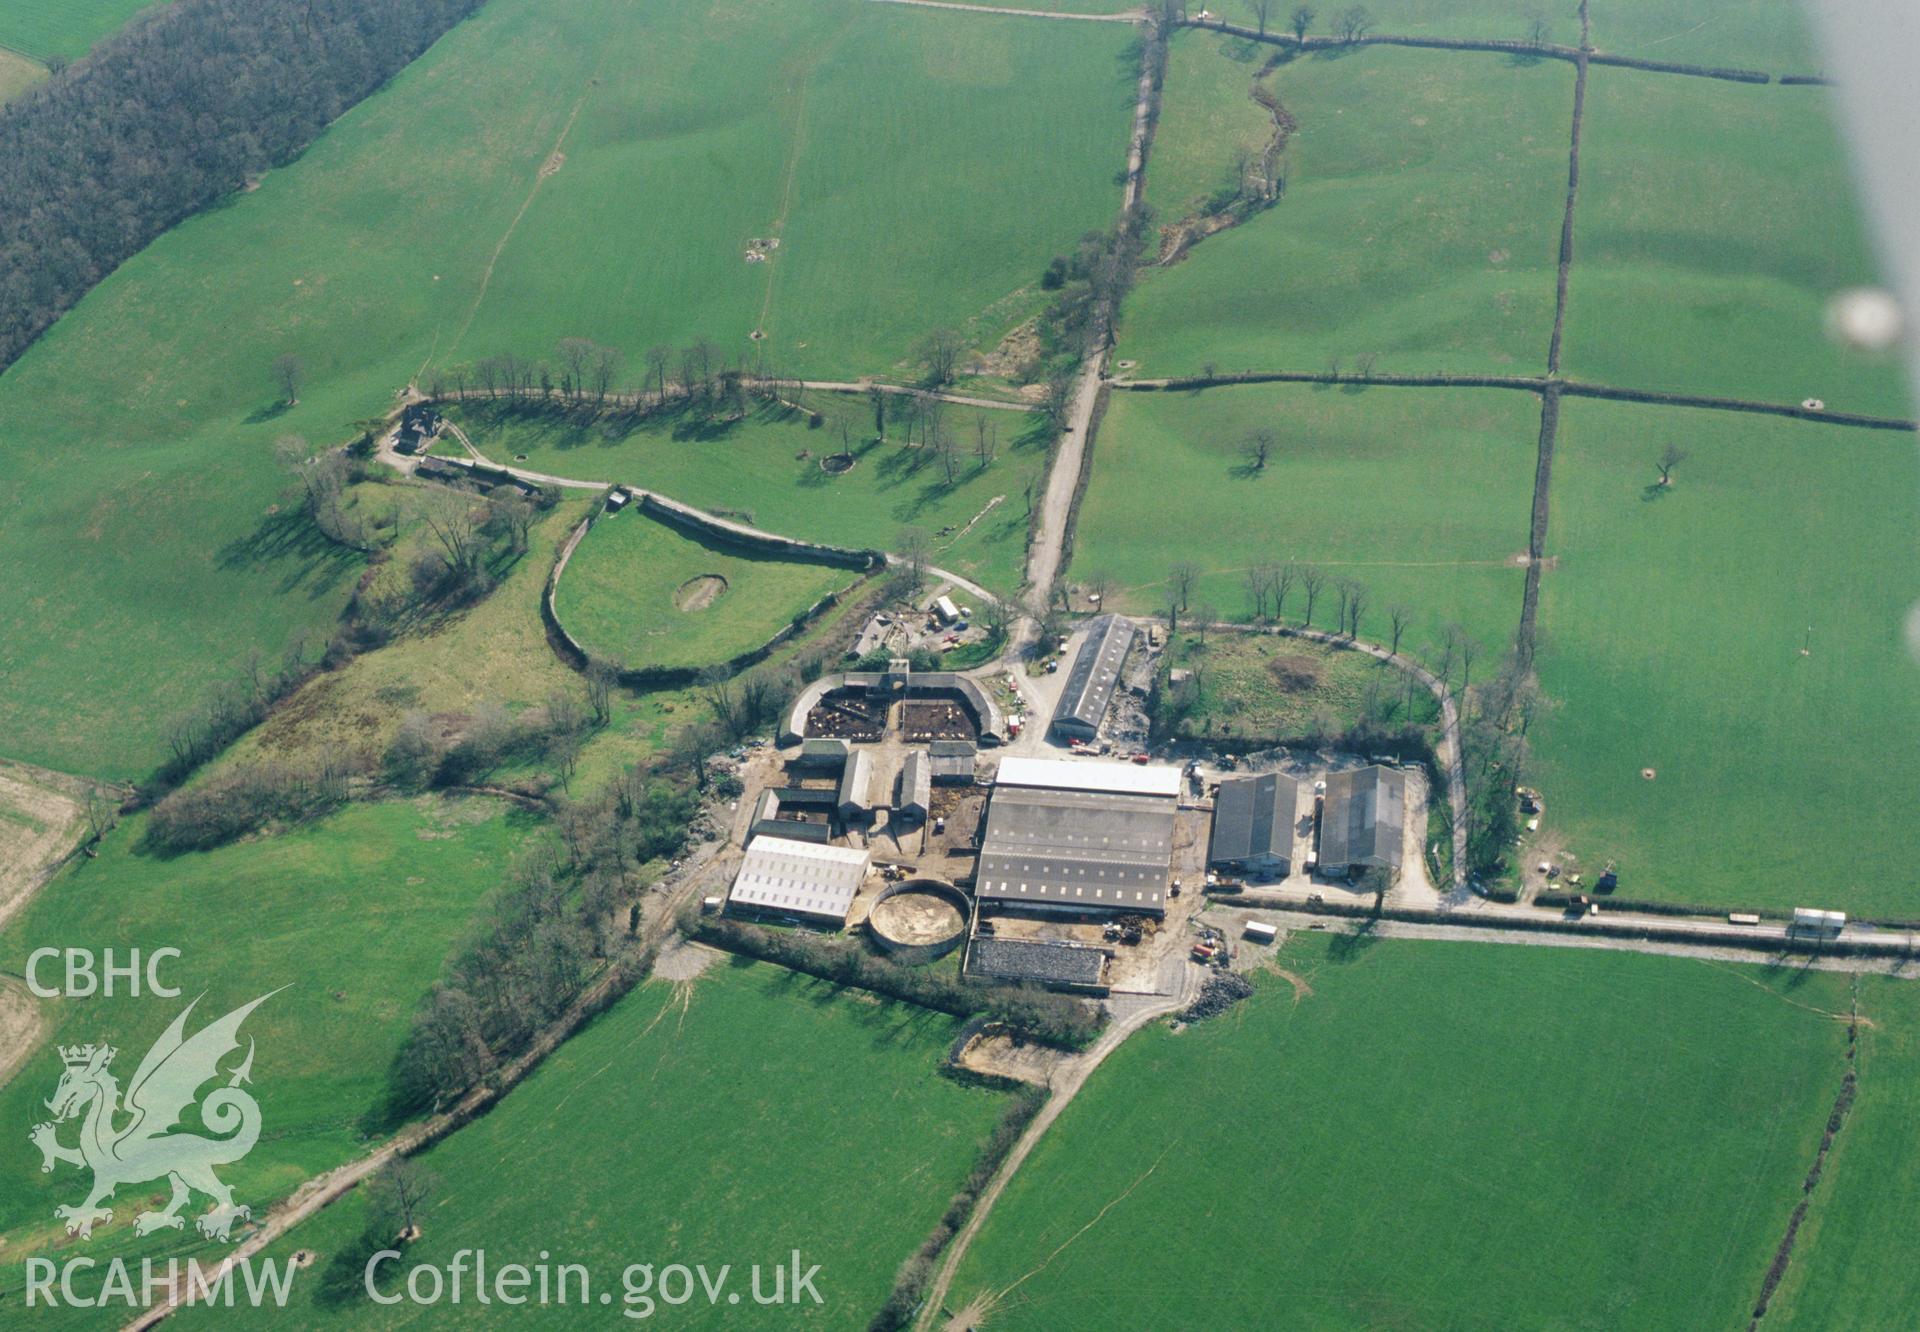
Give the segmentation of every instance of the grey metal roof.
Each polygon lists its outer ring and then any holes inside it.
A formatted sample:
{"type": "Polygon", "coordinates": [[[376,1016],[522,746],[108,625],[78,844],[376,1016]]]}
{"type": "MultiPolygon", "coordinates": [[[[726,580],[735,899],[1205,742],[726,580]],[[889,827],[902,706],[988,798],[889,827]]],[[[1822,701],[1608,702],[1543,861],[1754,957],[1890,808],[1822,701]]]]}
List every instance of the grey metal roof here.
{"type": "Polygon", "coordinates": [[[1349,865],[1398,867],[1402,860],[1406,774],[1400,770],[1373,766],[1328,774],[1321,818],[1319,864],[1334,867],[1349,865]]]}
{"type": "Polygon", "coordinates": [[[898,802],[901,808],[916,808],[924,812],[930,808],[931,798],[932,764],[928,754],[921,750],[914,750],[907,755],[900,772],[898,802]]]}
{"type": "Polygon", "coordinates": [[[934,781],[970,783],[974,781],[977,749],[973,743],[965,741],[934,740],[927,747],[934,781]]]}
{"type": "Polygon", "coordinates": [[[976,878],[976,895],[984,900],[1069,907],[1096,911],[1162,913],[1170,865],[1176,802],[1164,797],[999,786],[992,797],[976,878]]]}
{"type": "Polygon", "coordinates": [[[1099,984],[1107,955],[1103,950],[1070,943],[1007,939],[982,936],[975,939],[970,958],[970,970],[982,974],[1012,979],[1090,985],[1099,984]]]}
{"type": "Polygon", "coordinates": [[[1241,861],[1271,856],[1292,861],[1294,828],[1298,817],[1298,782],[1279,772],[1221,782],[1215,801],[1209,856],[1210,861],[1241,861]]]}
{"type": "Polygon", "coordinates": [[[797,761],[803,767],[836,767],[844,764],[849,753],[849,747],[844,741],[828,738],[816,738],[803,741],[797,761]]]}
{"type": "Polygon", "coordinates": [[[1106,713],[1121,670],[1136,633],[1133,623],[1117,615],[1104,615],[1093,620],[1072,664],[1053,718],[1054,723],[1096,730],[1106,713]]]}
{"type": "Polygon", "coordinates": [[[851,754],[844,767],[838,793],[838,803],[841,808],[856,807],[860,809],[867,809],[871,782],[871,756],[867,750],[857,750],[851,754]]]}

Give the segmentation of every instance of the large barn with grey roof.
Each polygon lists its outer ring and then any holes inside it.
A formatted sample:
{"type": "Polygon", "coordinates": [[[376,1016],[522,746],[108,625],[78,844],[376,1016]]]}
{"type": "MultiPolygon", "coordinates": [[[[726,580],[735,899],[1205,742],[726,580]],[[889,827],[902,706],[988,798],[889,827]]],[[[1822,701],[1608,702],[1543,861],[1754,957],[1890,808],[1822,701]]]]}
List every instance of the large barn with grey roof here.
{"type": "Polygon", "coordinates": [[[1406,772],[1372,765],[1364,768],[1328,773],[1321,815],[1318,870],[1325,875],[1336,876],[1376,867],[1398,870],[1402,864],[1405,817],[1406,772]]]}
{"type": "Polygon", "coordinates": [[[1136,634],[1135,626],[1121,616],[1110,614],[1093,619],[1072,664],[1053,717],[1053,729],[1070,738],[1088,740],[1096,738],[1120,678],[1120,674],[1136,634]]]}
{"type": "Polygon", "coordinates": [[[1180,777],[1179,769],[1115,763],[1010,757],[1002,761],[990,802],[975,886],[976,897],[987,907],[1024,908],[1053,913],[1164,916],[1180,777]]]}
{"type": "Polygon", "coordinates": [[[1295,827],[1299,816],[1299,783],[1293,778],[1276,772],[1221,782],[1216,795],[1209,852],[1209,865],[1232,866],[1283,877],[1292,871],[1295,827]]]}

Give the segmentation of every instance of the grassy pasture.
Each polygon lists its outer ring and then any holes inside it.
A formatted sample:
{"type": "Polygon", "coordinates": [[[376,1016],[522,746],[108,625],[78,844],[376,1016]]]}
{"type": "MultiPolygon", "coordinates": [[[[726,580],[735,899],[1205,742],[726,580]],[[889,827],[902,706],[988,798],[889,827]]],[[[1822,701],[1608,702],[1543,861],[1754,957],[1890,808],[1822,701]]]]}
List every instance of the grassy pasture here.
{"type": "MultiPolygon", "coordinates": [[[[1179,562],[1194,562],[1203,572],[1198,595],[1228,618],[1246,618],[1252,611],[1241,577],[1255,563],[1293,559],[1322,568],[1330,580],[1353,577],[1371,590],[1362,636],[1385,636],[1388,606],[1402,601],[1416,612],[1402,648],[1417,651],[1449,621],[1458,621],[1490,651],[1505,649],[1517,625],[1524,572],[1512,559],[1525,552],[1538,420],[1538,404],[1531,395],[1480,390],[1345,390],[1320,387],[1264,385],[1217,388],[1194,394],[1115,392],[1099,432],[1091,481],[1079,516],[1072,576],[1082,580],[1105,571],[1126,608],[1147,613],[1163,607],[1169,570],[1179,562]],[[1257,425],[1275,429],[1280,444],[1264,474],[1249,475],[1238,446],[1257,425]]],[[[1331,626],[1338,607],[1329,584],[1315,613],[1315,625],[1331,626]]],[[[1297,622],[1302,612],[1302,592],[1294,591],[1287,615],[1297,622]]]]}
{"type": "Polygon", "coordinates": [[[895,549],[902,528],[919,527],[932,534],[937,563],[1005,594],[1022,581],[1027,533],[1026,489],[1043,475],[1048,441],[1038,415],[947,406],[942,427],[959,443],[955,482],[949,486],[943,465],[923,449],[904,447],[896,399],[889,399],[888,444],[875,442],[872,412],[863,396],[808,393],[805,404],[825,419],[813,430],[794,412],[760,409],[732,425],[705,428],[675,415],[589,425],[561,415],[527,414],[467,403],[457,411],[469,435],[489,458],[559,475],[639,485],[784,535],[858,547],[895,549]],[[999,433],[995,462],[982,467],[974,453],[976,421],[999,433]],[[820,460],[849,446],[858,460],[850,472],[830,476],[820,460]]]}
{"type": "Polygon", "coordinates": [[[0,105],[18,96],[35,86],[47,76],[47,69],[28,57],[0,47],[0,105]]]}
{"type": "MultiPolygon", "coordinates": [[[[1379,690],[1384,699],[1406,702],[1407,676],[1363,654],[1299,638],[1211,632],[1202,644],[1194,634],[1183,632],[1169,650],[1169,665],[1201,672],[1200,699],[1179,725],[1180,736],[1286,739],[1304,735],[1318,720],[1328,719],[1336,726],[1350,726],[1365,716],[1369,689],[1379,690]]],[[[1396,711],[1395,719],[1430,724],[1439,712],[1430,693],[1416,685],[1411,693],[1412,712],[1396,711]]]]}
{"type": "Polygon", "coordinates": [[[1572,269],[1563,367],[1570,376],[1631,386],[1793,402],[1815,396],[1838,410],[1909,416],[1911,402],[1898,365],[1842,349],[1825,333],[1826,303],[1839,290],[1877,280],[1841,143],[1831,122],[1829,93],[1821,88],[1752,87],[1620,70],[1600,70],[1590,83],[1583,140],[1577,255],[1572,269]]]}
{"type": "Polygon", "coordinates": [[[1239,184],[1239,153],[1259,154],[1272,136],[1272,117],[1248,95],[1251,82],[1277,50],[1271,46],[1186,28],[1172,38],[1146,185],[1146,201],[1163,225],[1190,215],[1214,191],[1239,184]]]}
{"type": "Polygon", "coordinates": [[[845,568],[766,557],[715,541],[697,539],[632,507],[620,513],[602,516],[577,549],[556,590],[556,610],[561,622],[589,652],[634,667],[712,666],[759,646],[824,596],[847,587],[860,576],[845,568]],[[701,592],[697,580],[724,579],[722,590],[701,592]]]}
{"type": "MultiPolygon", "coordinates": [[[[742,1308],[695,1303],[659,1312],[687,1326],[862,1326],[886,1294],[895,1268],[923,1238],[966,1173],[1006,1099],[998,1093],[962,1088],[934,1073],[959,1024],[948,1017],[850,992],[770,966],[722,961],[684,992],[659,981],[637,990],[561,1049],[499,1107],[420,1158],[443,1181],[407,1261],[444,1263],[461,1247],[485,1247],[491,1262],[534,1261],[539,1252],[586,1265],[619,1307],[621,1271],[629,1263],[730,1263],[742,1308]],[[747,1295],[750,1264],[784,1262],[794,1247],[823,1268],[815,1283],[824,1302],[756,1311],[747,1295]]],[[[355,1194],[288,1235],[274,1252],[313,1247],[319,1257],[297,1285],[291,1323],[306,1327],[486,1326],[487,1311],[473,1305],[378,1308],[367,1301],[356,1277],[345,1299],[324,1298],[331,1260],[354,1243],[364,1224],[363,1201],[355,1194]]],[[[517,1312],[540,1325],[580,1320],[580,1309],[528,1307],[517,1312]]],[[[186,1314],[186,1326],[235,1315],[215,1312],[186,1314]]]]}
{"type": "Polygon", "coordinates": [[[1127,304],[1117,355],[1137,361],[1139,377],[1193,373],[1212,363],[1223,369],[1321,369],[1332,359],[1376,355],[1379,371],[1538,372],[1543,364],[1551,324],[1573,75],[1564,61],[1519,67],[1495,56],[1372,48],[1300,58],[1276,71],[1267,83],[1298,123],[1282,162],[1287,188],[1278,204],[1238,227],[1205,240],[1182,262],[1147,276],[1127,304]]]}
{"type": "Polygon", "coordinates": [[[55,55],[74,59],[84,55],[96,41],[114,31],[135,14],[154,5],[155,0],[0,0],[0,44],[44,60],[55,55]]]}
{"type": "MultiPolygon", "coordinates": [[[[1110,220],[1119,200],[1113,176],[1124,162],[1137,65],[1129,67],[1130,28],[1120,25],[1011,23],[842,0],[826,3],[717,1],[678,9],[590,3],[560,25],[600,56],[572,97],[579,117],[556,143],[565,162],[541,187],[497,266],[470,328],[440,345],[439,361],[509,348],[545,355],[559,337],[583,335],[626,348],[635,368],[645,346],[710,335],[728,358],[764,354],[769,365],[822,377],[882,373],[905,361],[918,337],[937,325],[961,326],[1041,275],[1049,257],[1110,220]],[[663,79],[622,78],[619,57],[636,41],[672,75],[663,79]],[[778,238],[770,262],[744,262],[749,238],[778,238]]],[[[991,346],[1028,311],[1025,307],[971,331],[991,346]]]]}
{"type": "Polygon", "coordinates": [[[1588,867],[1619,857],[1622,894],[1710,904],[1825,905],[1855,913],[1920,918],[1920,895],[1902,869],[1920,852],[1920,829],[1899,793],[1920,789],[1920,671],[1902,650],[1900,624],[1917,594],[1913,538],[1920,515],[1911,437],[1748,416],[1569,401],[1556,454],[1550,551],[1560,562],[1543,582],[1540,677],[1553,702],[1534,734],[1549,823],[1588,867]],[[1659,493],[1653,461],[1669,440],[1689,450],[1669,493],[1659,493]]]}
{"type": "Polygon", "coordinates": [[[1157,1026],[1134,1037],[1100,1068],[1010,1183],[964,1262],[947,1304],[956,1310],[989,1291],[999,1299],[981,1325],[1007,1329],[1109,1327],[1120,1272],[1130,1327],[1185,1327],[1202,1308],[1210,1325],[1338,1328],[1729,1326],[1743,1318],[1791,1210],[1843,1071],[1844,1026],[1815,1009],[1845,1010],[1844,977],[1611,953],[1297,935],[1279,957],[1312,991],[1299,999],[1273,975],[1243,1007],[1178,1034],[1157,1026]]]}
{"type": "MultiPolygon", "coordinates": [[[[1775,75],[1815,73],[1822,67],[1801,0],[1596,0],[1591,8],[1592,42],[1597,49],[1649,59],[1765,70],[1775,75]]],[[[1572,41],[1578,30],[1576,19],[1559,40],[1572,41]]],[[[1783,94],[1792,98],[1815,89],[1788,90],[1783,94]]]]}
{"type": "Polygon", "coordinates": [[[0,592],[0,730],[8,756],[99,776],[142,776],[159,759],[165,723],[257,645],[274,654],[298,628],[332,622],[361,562],[309,536],[283,507],[271,442],[283,432],[338,440],[432,361],[509,350],[548,356],[556,336],[580,334],[622,347],[636,379],[646,345],[705,333],[741,350],[775,272],[774,347],[836,370],[880,371],[904,358],[923,329],[988,307],[1112,212],[1129,119],[1122,24],[1006,29],[965,16],[895,12],[861,2],[666,9],[596,0],[562,6],[496,0],[328,131],[301,159],[230,202],[178,227],[121,267],[0,379],[0,563],[17,573],[0,592]],[[282,350],[307,364],[298,407],[277,410],[266,370],[282,350]],[[791,180],[781,256],[766,267],[740,262],[742,241],[773,230],[791,180]],[[577,102],[564,165],[533,192],[577,102]],[[642,54],[657,78],[622,78],[622,58],[642,54]],[[802,141],[785,133],[806,89],[802,141]]]}
{"type": "MultiPolygon", "coordinates": [[[[80,861],[54,881],[0,939],[0,969],[21,976],[31,951],[43,946],[103,949],[178,947],[184,956],[162,967],[162,979],[184,991],[179,1000],[116,993],[112,998],[44,1000],[51,1028],[39,1048],[0,1093],[0,1117],[21,1130],[47,1116],[41,1105],[61,1073],[55,1043],[109,1042],[120,1048],[126,1074],[187,1001],[201,994],[192,1024],[204,1023],[259,995],[289,985],[257,1009],[241,1035],[257,1039],[256,1084],[266,1131],[249,1158],[221,1172],[241,1200],[261,1209],[312,1174],[346,1159],[363,1145],[362,1119],[383,1102],[389,1065],[405,1034],[414,1005],[532,825],[529,818],[488,799],[425,800],[349,806],[317,824],[211,851],[161,860],[136,849],[145,821],[135,817],[108,838],[97,861],[80,861]]],[[[14,1181],[0,1197],[0,1230],[12,1254],[67,1240],[52,1210],[85,1194],[85,1175],[68,1168],[43,1176],[23,1140],[13,1153],[14,1181]]],[[[164,1183],[122,1190],[110,1230],[96,1230],[89,1256],[176,1250],[180,1234],[135,1242],[130,1224],[149,1196],[164,1197],[164,1183]]],[[[17,1302],[23,1270],[17,1261],[0,1270],[0,1297],[17,1302]]]]}
{"type": "Polygon", "coordinates": [[[1859,1000],[1862,1017],[1857,1058],[1858,1096],[1846,1126],[1838,1137],[1800,1233],[1793,1261],[1766,1318],[1791,1328],[1904,1327],[1920,1323],[1920,1268],[1914,1264],[1911,1218],[1920,1202],[1920,1164],[1906,1148],[1920,1103],[1920,991],[1909,981],[1876,976],[1861,978],[1859,1000]]]}

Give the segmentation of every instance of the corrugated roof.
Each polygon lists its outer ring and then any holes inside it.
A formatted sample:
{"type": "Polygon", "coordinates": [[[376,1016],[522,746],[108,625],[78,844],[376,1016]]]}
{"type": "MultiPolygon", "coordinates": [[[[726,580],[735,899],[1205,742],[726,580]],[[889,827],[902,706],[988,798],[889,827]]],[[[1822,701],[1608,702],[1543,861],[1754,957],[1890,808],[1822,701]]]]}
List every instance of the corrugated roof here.
{"type": "Polygon", "coordinates": [[[844,922],[867,871],[869,853],[862,849],[808,843],[779,837],[759,836],[748,849],[730,893],[730,903],[762,910],[788,912],[844,922]]]}
{"type": "Polygon", "coordinates": [[[1298,782],[1284,774],[1270,773],[1221,782],[1216,796],[1209,855],[1211,861],[1239,861],[1274,856],[1292,861],[1294,828],[1298,815],[1298,782]]]}
{"type": "Polygon", "coordinates": [[[1170,865],[1175,806],[1162,797],[1038,788],[1002,787],[994,791],[976,877],[976,895],[984,900],[1070,907],[1094,911],[1162,913],[1170,865]]]}
{"type": "Polygon", "coordinates": [[[867,750],[856,750],[849,757],[844,768],[838,794],[838,803],[842,808],[853,806],[863,809],[868,806],[871,771],[871,756],[867,750]]]}
{"type": "Polygon", "coordinates": [[[1328,774],[1321,820],[1319,864],[1331,866],[1352,865],[1398,867],[1402,861],[1403,832],[1405,817],[1405,772],[1372,766],[1328,774]]]}
{"type": "Polygon", "coordinates": [[[930,807],[931,797],[932,765],[929,755],[922,750],[914,750],[908,754],[902,766],[899,781],[899,803],[904,808],[917,808],[924,811],[930,807]]]}
{"type": "Polygon", "coordinates": [[[1092,621],[1071,666],[1053,718],[1054,724],[1071,723],[1093,730],[1097,729],[1106,712],[1123,665],[1136,633],[1134,624],[1118,615],[1104,615],[1092,621]]]}
{"type": "Polygon", "coordinates": [[[1165,765],[1141,765],[1108,761],[1055,759],[1009,756],[1001,761],[996,780],[998,785],[1160,796],[1177,799],[1180,790],[1181,774],[1179,768],[1165,765]]]}

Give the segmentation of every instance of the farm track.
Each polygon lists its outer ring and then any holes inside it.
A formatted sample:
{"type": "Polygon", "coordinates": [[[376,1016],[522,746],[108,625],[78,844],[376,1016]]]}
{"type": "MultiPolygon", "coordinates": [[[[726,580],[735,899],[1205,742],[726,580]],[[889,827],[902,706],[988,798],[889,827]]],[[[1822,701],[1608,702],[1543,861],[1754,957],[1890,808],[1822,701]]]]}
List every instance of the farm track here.
{"type": "Polygon", "coordinates": [[[1088,1078],[1127,1038],[1151,1022],[1179,1010],[1191,997],[1195,969],[1180,959],[1180,988],[1176,994],[1155,997],[1128,1007],[1087,1051],[1059,1062],[1048,1079],[1049,1097],[986,1187],[965,1224],[946,1249],[915,1326],[926,1330],[934,1325],[962,1260],[1008,1183],[1043,1136],[1085,1084],[1088,1078]]]}
{"type": "Polygon", "coordinates": [[[872,3],[892,4],[910,7],[1004,16],[1058,20],[1136,23],[1146,17],[1142,9],[1103,14],[1088,14],[1014,8],[953,2],[949,0],[871,0],[872,3]]]}

